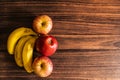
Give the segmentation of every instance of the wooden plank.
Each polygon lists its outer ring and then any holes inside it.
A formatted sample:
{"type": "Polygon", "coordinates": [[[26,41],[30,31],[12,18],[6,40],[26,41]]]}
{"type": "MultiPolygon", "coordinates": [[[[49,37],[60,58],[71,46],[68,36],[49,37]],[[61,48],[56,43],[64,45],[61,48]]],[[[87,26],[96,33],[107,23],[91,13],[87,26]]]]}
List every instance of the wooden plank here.
{"type": "MultiPolygon", "coordinates": [[[[113,24],[102,24],[96,23],[98,24],[94,23],[86,23],[82,22],[78,23],[73,22],[61,21],[54,21],[53,25],[54,24],[52,31],[51,30],[50,34],[69,35],[85,35],[87,34],[92,35],[90,34],[95,35],[104,35],[102,34],[107,35],[119,35],[120,33],[120,29],[119,25],[113,24]]],[[[1,23],[0,24],[1,24],[0,29],[0,34],[3,34],[5,32],[10,32],[16,28],[18,27],[25,26],[23,27],[28,27],[33,28],[31,27],[32,23],[32,19],[31,21],[32,18],[28,18],[26,21],[23,17],[23,19],[16,21],[18,20],[14,21],[15,20],[11,21],[10,19],[1,23]]],[[[17,16],[16,18],[18,18],[17,16]]]]}
{"type": "MultiPolygon", "coordinates": [[[[107,80],[112,79],[116,80],[120,78],[119,74],[120,74],[120,63],[119,59],[120,55],[120,50],[106,50],[96,51],[98,50],[92,51],[94,50],[88,51],[69,51],[59,50],[56,54],[50,57],[53,62],[54,66],[54,70],[52,74],[52,75],[45,79],[55,79],[59,80],[64,79],[76,80],[85,79],[91,79],[95,80],[98,79],[107,80]]],[[[25,80],[26,78],[30,79],[29,78],[35,79],[39,79],[40,78],[33,73],[31,74],[26,73],[26,71],[22,68],[17,67],[14,61],[13,56],[11,56],[5,52],[0,52],[0,59],[1,57],[0,63],[3,63],[0,67],[0,78],[5,79],[12,78],[14,80],[17,78],[19,78],[25,80]],[[4,63],[3,62],[4,60],[4,63]]]]}
{"type": "MultiPolygon", "coordinates": [[[[41,1],[35,1],[33,0],[29,1],[25,0],[27,1],[21,0],[17,0],[19,1],[14,1],[16,3],[34,3],[32,4],[37,3],[50,3],[48,4],[57,3],[70,3],[68,2],[72,3],[76,3],[87,4],[94,4],[92,5],[97,4],[108,4],[106,5],[113,4],[119,4],[120,2],[119,0],[104,0],[106,1],[102,0],[103,1],[95,0],[84,0],[86,1],[80,0],[68,0],[70,1],[66,0],[56,0],[58,1],[54,0],[50,1],[45,0],[41,1]]],[[[6,2],[4,3],[8,2],[6,3],[12,3],[13,1],[7,1],[9,0],[4,1],[6,0],[1,0],[2,3],[6,2]]]]}
{"type": "Polygon", "coordinates": [[[60,45],[59,44],[59,49],[119,49],[120,47],[119,42],[120,44],[119,40],[120,41],[119,35],[78,35],[74,36],[73,34],[73,36],[69,35],[68,36],[62,35],[57,37],[58,39],[58,41],[60,45]],[[70,46],[71,45],[73,46],[70,46]]]}
{"type": "MultiPolygon", "coordinates": [[[[58,49],[120,49],[120,35],[52,35],[55,36],[57,39],[59,44],[58,49]]],[[[0,44],[0,50],[6,50],[7,42],[7,36],[0,36],[0,41],[1,39],[0,44]]]]}
{"type": "Polygon", "coordinates": [[[55,37],[58,39],[59,45],[58,49],[120,49],[120,37],[119,39],[120,35],[59,35],[55,37]]]}

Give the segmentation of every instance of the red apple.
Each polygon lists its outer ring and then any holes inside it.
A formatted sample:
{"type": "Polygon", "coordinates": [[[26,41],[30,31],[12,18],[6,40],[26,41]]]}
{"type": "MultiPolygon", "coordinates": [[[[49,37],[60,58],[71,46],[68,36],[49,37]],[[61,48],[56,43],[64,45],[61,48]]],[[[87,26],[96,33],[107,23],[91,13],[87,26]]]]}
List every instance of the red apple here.
{"type": "Polygon", "coordinates": [[[53,26],[52,21],[52,20],[49,16],[45,15],[40,15],[42,16],[37,16],[33,21],[33,28],[35,32],[42,34],[46,34],[50,32],[52,28],[52,24],[53,26]]]}
{"type": "Polygon", "coordinates": [[[38,36],[40,37],[36,40],[36,50],[40,53],[45,56],[50,56],[54,54],[58,46],[58,42],[57,42],[56,38],[52,37],[54,36],[43,35],[42,36],[38,36]]]}
{"type": "Polygon", "coordinates": [[[34,74],[35,72],[38,76],[43,77],[47,77],[48,76],[52,73],[53,69],[53,64],[51,60],[50,59],[50,58],[43,56],[42,57],[38,57],[34,59],[33,66],[34,74]]]}

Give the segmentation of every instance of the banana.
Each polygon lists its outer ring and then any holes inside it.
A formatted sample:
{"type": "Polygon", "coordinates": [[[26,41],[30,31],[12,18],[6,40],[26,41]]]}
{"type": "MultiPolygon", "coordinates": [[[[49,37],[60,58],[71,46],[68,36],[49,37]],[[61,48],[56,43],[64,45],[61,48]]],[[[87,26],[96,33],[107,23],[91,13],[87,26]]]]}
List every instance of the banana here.
{"type": "Polygon", "coordinates": [[[33,37],[27,41],[24,46],[22,54],[23,62],[24,67],[27,72],[29,73],[33,72],[32,66],[33,52],[35,42],[37,38],[38,37],[34,38],[36,37],[33,37]]]}
{"type": "Polygon", "coordinates": [[[9,53],[9,54],[13,55],[14,53],[14,49],[17,42],[22,36],[29,35],[38,35],[33,31],[31,30],[33,29],[22,27],[16,29],[9,35],[7,43],[7,49],[9,53]]]}
{"type": "Polygon", "coordinates": [[[25,42],[31,38],[33,36],[24,36],[20,38],[15,47],[14,52],[14,56],[16,64],[20,67],[24,67],[23,66],[22,53],[25,42]]]}

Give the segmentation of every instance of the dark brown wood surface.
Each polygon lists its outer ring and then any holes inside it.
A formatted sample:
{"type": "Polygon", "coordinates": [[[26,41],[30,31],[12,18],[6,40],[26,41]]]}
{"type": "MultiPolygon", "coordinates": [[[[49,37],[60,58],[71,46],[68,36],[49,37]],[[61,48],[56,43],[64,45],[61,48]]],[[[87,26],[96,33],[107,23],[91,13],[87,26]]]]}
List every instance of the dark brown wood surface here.
{"type": "Polygon", "coordinates": [[[32,0],[17,0],[13,2],[14,1],[5,0],[1,0],[0,3],[0,80],[120,80],[120,0],[32,0]],[[37,76],[33,73],[32,74],[28,74],[24,69],[25,68],[19,68],[16,64],[13,57],[8,54],[6,46],[8,36],[13,29],[23,26],[32,28],[32,22],[34,17],[43,14],[45,14],[50,16],[53,20],[53,28],[50,34],[56,37],[59,43],[59,46],[57,51],[54,55],[50,57],[53,62],[54,66],[54,68],[53,72],[49,77],[45,78],[41,78],[37,76]]]}

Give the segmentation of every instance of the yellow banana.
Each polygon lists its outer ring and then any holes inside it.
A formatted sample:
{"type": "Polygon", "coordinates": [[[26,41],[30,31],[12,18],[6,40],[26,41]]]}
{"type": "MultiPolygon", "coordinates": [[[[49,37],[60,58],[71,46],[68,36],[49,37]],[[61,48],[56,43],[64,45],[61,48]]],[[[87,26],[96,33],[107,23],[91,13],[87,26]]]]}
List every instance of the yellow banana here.
{"type": "Polygon", "coordinates": [[[36,39],[37,38],[33,37],[29,39],[25,44],[23,50],[22,56],[23,60],[23,64],[26,71],[29,73],[33,72],[32,66],[33,52],[34,46],[36,39]]]}
{"type": "Polygon", "coordinates": [[[28,40],[33,36],[24,36],[20,38],[15,47],[14,52],[14,56],[16,64],[20,67],[24,67],[23,66],[22,53],[24,45],[25,44],[27,40],[28,40]]]}
{"type": "Polygon", "coordinates": [[[16,29],[9,35],[7,43],[7,47],[9,54],[13,55],[12,54],[14,53],[14,49],[17,42],[22,36],[29,35],[38,35],[33,31],[31,30],[33,29],[22,27],[16,29]]]}

